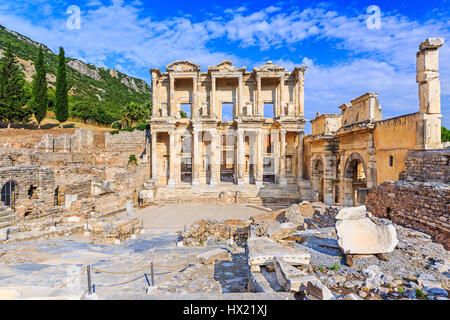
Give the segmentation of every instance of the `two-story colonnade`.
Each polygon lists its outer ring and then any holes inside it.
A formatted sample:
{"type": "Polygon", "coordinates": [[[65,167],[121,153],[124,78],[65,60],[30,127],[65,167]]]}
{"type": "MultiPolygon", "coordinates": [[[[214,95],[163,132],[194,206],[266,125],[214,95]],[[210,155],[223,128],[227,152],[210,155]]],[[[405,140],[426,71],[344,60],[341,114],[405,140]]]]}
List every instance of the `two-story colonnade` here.
{"type": "Polygon", "coordinates": [[[226,60],[216,66],[209,67],[207,72],[201,72],[200,66],[188,61],[177,61],[166,66],[166,73],[155,68],[151,70],[152,82],[152,115],[150,120],[151,148],[151,180],[153,185],[161,187],[198,186],[254,185],[259,188],[264,185],[273,184],[279,186],[298,186],[303,176],[303,140],[305,123],[304,114],[304,74],[307,67],[297,67],[290,73],[283,67],[269,62],[248,72],[245,67],[239,68],[232,65],[231,61],[226,60]]]}

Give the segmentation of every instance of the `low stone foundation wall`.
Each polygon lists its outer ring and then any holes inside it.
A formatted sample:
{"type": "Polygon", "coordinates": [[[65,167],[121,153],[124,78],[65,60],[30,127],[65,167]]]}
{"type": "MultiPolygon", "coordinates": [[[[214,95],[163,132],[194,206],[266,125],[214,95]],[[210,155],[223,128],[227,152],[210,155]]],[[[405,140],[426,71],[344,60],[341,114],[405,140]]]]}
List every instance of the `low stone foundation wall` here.
{"type": "Polygon", "coordinates": [[[432,236],[434,240],[442,244],[448,250],[450,250],[450,185],[437,182],[417,182],[398,181],[394,182],[386,182],[371,190],[366,199],[366,203],[367,210],[371,212],[376,216],[382,218],[386,218],[397,224],[424,232],[432,236]]]}
{"type": "Polygon", "coordinates": [[[450,183],[450,149],[438,149],[440,150],[420,151],[409,151],[405,162],[406,170],[400,174],[400,180],[413,181],[433,181],[446,183],[450,183]]]}

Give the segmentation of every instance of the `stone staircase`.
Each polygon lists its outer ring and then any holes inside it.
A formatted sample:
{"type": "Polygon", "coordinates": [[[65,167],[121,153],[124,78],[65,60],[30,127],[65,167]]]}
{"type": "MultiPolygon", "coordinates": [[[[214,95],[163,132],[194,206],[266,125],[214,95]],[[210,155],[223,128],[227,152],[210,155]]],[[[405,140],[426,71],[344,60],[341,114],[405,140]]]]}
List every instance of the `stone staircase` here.
{"type": "Polygon", "coordinates": [[[1,202],[0,205],[0,229],[2,228],[6,228],[12,225],[15,220],[16,220],[16,216],[12,211],[10,207],[6,206],[4,206],[1,202]]]}

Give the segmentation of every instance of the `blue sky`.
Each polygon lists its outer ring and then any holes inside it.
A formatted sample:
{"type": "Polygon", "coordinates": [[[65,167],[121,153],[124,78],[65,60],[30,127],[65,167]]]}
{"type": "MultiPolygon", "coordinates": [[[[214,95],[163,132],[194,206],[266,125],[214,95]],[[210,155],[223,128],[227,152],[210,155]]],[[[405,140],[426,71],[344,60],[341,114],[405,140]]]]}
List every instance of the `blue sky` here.
{"type": "MultiPolygon", "coordinates": [[[[338,106],[368,92],[378,92],[384,118],[418,111],[418,95],[415,80],[415,58],[420,42],[429,37],[442,37],[450,41],[450,0],[404,1],[336,1],[324,2],[302,1],[176,1],[135,1],[107,0],[69,1],[58,0],[48,1],[0,1],[0,24],[47,45],[56,53],[59,46],[64,46],[67,55],[100,66],[117,69],[150,82],[149,68],[162,68],[172,61],[187,59],[200,64],[203,70],[226,59],[231,59],[235,65],[250,69],[271,60],[292,70],[297,65],[308,65],[305,82],[305,116],[309,121],[318,113],[339,113],[338,106]],[[81,25],[79,30],[67,28],[67,7],[77,5],[81,10],[81,25]],[[381,14],[381,29],[367,28],[367,8],[371,5],[379,6],[381,14]]],[[[450,42],[440,49],[443,124],[450,128],[450,42]]]]}

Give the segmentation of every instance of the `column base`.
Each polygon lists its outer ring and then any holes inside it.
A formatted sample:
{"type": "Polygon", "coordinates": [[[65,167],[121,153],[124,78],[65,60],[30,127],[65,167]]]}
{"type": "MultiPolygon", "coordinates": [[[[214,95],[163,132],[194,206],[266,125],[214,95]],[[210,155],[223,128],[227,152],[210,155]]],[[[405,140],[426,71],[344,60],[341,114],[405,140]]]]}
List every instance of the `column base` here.
{"type": "Polygon", "coordinates": [[[171,187],[175,186],[176,182],[175,183],[175,179],[172,179],[172,178],[168,180],[168,186],[172,186],[171,187]]]}
{"type": "Polygon", "coordinates": [[[217,184],[217,180],[213,179],[211,179],[209,185],[214,186],[218,185],[217,184]]]}
{"type": "Polygon", "coordinates": [[[194,186],[198,186],[199,184],[199,179],[198,178],[194,178],[192,181],[192,185],[194,186]]]}
{"type": "Polygon", "coordinates": [[[263,180],[262,179],[260,180],[256,180],[255,184],[257,188],[258,186],[259,188],[263,186],[263,180]]]}
{"type": "Polygon", "coordinates": [[[282,185],[287,185],[287,179],[285,178],[280,178],[279,180],[279,184],[282,185]]]}

